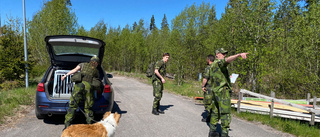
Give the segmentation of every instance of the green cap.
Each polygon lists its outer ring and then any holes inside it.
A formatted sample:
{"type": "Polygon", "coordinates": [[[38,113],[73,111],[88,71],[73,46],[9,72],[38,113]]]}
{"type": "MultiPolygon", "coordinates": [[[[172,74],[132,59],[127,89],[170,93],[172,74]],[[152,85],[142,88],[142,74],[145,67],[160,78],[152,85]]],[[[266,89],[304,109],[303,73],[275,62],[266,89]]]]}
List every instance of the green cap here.
{"type": "Polygon", "coordinates": [[[220,48],[216,50],[215,53],[218,54],[218,53],[227,54],[228,52],[228,51],[222,48],[220,48]]]}
{"type": "Polygon", "coordinates": [[[90,60],[90,61],[94,61],[99,62],[99,58],[97,56],[93,56],[90,60]]]}

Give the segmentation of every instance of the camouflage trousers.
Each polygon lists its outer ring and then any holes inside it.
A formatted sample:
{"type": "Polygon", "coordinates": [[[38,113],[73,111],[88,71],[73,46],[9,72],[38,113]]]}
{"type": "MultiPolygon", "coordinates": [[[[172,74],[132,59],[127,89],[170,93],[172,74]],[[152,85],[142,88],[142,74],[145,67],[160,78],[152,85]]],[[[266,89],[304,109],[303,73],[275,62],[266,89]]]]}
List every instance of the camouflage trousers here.
{"type": "Polygon", "coordinates": [[[213,94],[211,90],[212,89],[206,88],[206,92],[204,92],[204,94],[203,101],[205,109],[209,112],[211,111],[212,105],[211,106],[213,98],[213,94]]]}
{"type": "Polygon", "coordinates": [[[210,131],[216,131],[217,127],[217,123],[219,122],[219,119],[221,119],[221,136],[228,136],[231,120],[231,97],[230,99],[231,93],[231,89],[228,88],[228,87],[224,87],[214,92],[214,94],[211,112],[211,117],[209,127],[210,125],[210,131]]]}
{"type": "Polygon", "coordinates": [[[65,116],[65,124],[67,128],[71,123],[75,116],[75,113],[76,109],[80,106],[78,106],[81,101],[84,101],[84,110],[86,115],[86,122],[89,124],[92,122],[90,121],[94,119],[92,108],[92,107],[94,103],[93,92],[91,92],[91,86],[88,82],[84,81],[81,82],[83,83],[79,83],[75,85],[75,89],[74,90],[72,93],[72,97],[70,97],[69,108],[66,115],[65,116]]]}
{"type": "Polygon", "coordinates": [[[158,80],[155,80],[152,82],[153,86],[153,93],[154,99],[153,104],[153,108],[159,108],[160,106],[160,101],[162,97],[163,93],[163,83],[158,80]]]}

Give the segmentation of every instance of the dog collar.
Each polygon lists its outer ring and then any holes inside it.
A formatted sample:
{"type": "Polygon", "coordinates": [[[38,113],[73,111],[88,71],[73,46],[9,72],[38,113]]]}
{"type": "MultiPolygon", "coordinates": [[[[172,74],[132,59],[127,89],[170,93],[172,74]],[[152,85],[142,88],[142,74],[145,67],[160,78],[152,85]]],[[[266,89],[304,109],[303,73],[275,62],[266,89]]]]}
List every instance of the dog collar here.
{"type": "Polygon", "coordinates": [[[110,123],[109,122],[108,120],[106,121],[105,122],[113,127],[115,127],[115,125],[110,123]]]}

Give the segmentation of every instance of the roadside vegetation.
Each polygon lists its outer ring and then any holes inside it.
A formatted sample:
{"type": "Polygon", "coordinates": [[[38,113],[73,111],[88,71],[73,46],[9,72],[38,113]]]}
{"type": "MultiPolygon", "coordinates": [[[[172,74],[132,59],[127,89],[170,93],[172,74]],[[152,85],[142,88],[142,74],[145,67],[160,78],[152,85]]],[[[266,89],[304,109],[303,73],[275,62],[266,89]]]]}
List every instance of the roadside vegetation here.
{"type": "Polygon", "coordinates": [[[35,96],[36,90],[36,85],[32,85],[28,88],[18,88],[4,91],[0,91],[0,124],[2,124],[5,116],[14,116],[16,112],[22,109],[21,106],[22,105],[34,105],[35,96]]]}
{"type": "Polygon", "coordinates": [[[320,125],[319,123],[315,123],[315,125],[310,127],[309,122],[305,121],[296,120],[283,118],[277,117],[270,118],[270,116],[268,115],[252,114],[254,113],[245,112],[237,113],[236,109],[233,109],[232,114],[237,117],[248,121],[255,122],[255,123],[258,122],[264,125],[266,125],[270,126],[275,129],[286,133],[291,133],[289,134],[295,135],[299,137],[315,137],[320,135],[320,125]]]}

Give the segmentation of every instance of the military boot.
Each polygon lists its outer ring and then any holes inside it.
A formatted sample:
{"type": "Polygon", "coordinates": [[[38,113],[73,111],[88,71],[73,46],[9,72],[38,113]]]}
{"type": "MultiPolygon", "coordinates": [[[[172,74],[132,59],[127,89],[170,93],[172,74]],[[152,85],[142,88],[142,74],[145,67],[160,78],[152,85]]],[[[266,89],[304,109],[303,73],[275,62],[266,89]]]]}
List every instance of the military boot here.
{"type": "Polygon", "coordinates": [[[158,113],[157,108],[153,108],[152,110],[152,114],[157,115],[159,115],[159,111],[158,113]]]}
{"type": "Polygon", "coordinates": [[[206,122],[210,122],[211,116],[210,114],[209,114],[206,119],[206,122]]]}
{"type": "Polygon", "coordinates": [[[206,118],[202,118],[201,121],[204,122],[210,122],[210,118],[212,117],[208,116],[206,118]]]}
{"type": "Polygon", "coordinates": [[[164,114],[164,111],[161,111],[158,104],[157,111],[159,112],[157,113],[164,114]]]}
{"type": "Polygon", "coordinates": [[[204,122],[210,122],[211,116],[211,115],[210,111],[206,110],[207,114],[207,117],[206,118],[202,118],[201,121],[204,122]]]}
{"type": "Polygon", "coordinates": [[[207,122],[207,118],[202,118],[201,121],[203,122],[207,122]]]}
{"type": "Polygon", "coordinates": [[[208,137],[220,137],[220,134],[216,131],[210,131],[208,137]]]}

